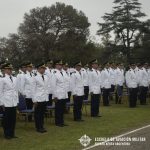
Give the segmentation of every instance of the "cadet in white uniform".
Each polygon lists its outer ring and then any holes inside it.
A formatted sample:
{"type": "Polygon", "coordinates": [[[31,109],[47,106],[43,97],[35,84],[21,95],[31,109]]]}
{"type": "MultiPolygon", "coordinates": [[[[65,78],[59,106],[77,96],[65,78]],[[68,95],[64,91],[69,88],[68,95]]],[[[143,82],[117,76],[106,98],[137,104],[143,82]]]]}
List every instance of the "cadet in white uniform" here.
{"type": "Polygon", "coordinates": [[[92,68],[89,72],[89,89],[91,96],[91,117],[100,117],[99,112],[100,101],[101,87],[101,75],[99,70],[98,69],[98,63],[97,59],[95,59],[90,62],[92,68]]]}
{"type": "Polygon", "coordinates": [[[45,130],[44,125],[44,116],[46,108],[46,106],[48,99],[48,79],[46,75],[44,75],[46,67],[44,63],[37,65],[37,74],[34,78],[33,85],[33,100],[32,98],[34,105],[34,109],[35,109],[34,113],[35,121],[35,125],[37,132],[43,133],[47,131],[45,130]]]}
{"type": "Polygon", "coordinates": [[[53,104],[52,97],[53,89],[55,88],[52,87],[53,83],[52,84],[53,81],[52,80],[53,76],[52,78],[54,70],[53,66],[54,64],[53,65],[53,60],[48,60],[46,63],[46,67],[47,65],[45,72],[45,73],[49,79],[48,89],[49,91],[49,100],[47,104],[49,105],[47,106],[52,106],[53,104]]]}
{"type": "Polygon", "coordinates": [[[64,76],[65,82],[66,90],[68,94],[68,99],[67,97],[66,102],[70,102],[71,94],[71,74],[69,70],[69,66],[68,63],[65,63],[63,66],[63,71],[62,69],[64,76]]]}
{"type": "Polygon", "coordinates": [[[84,83],[83,74],[82,69],[81,71],[82,66],[81,62],[76,62],[74,66],[75,66],[75,71],[76,72],[72,73],[71,77],[72,87],[72,92],[74,104],[73,110],[74,114],[74,121],[83,121],[82,118],[82,108],[84,96],[84,83]]]}
{"type": "Polygon", "coordinates": [[[144,64],[142,68],[140,70],[138,75],[139,77],[139,94],[140,104],[142,105],[146,105],[146,100],[149,84],[149,80],[148,76],[147,67],[148,64],[144,64]]]}
{"type": "MultiPolygon", "coordinates": [[[[1,62],[0,63],[0,81],[1,83],[1,79],[4,77],[4,73],[1,69],[2,65],[6,62],[3,61],[1,62]]],[[[3,114],[4,112],[4,107],[2,106],[1,97],[0,100],[0,114],[3,114]]]]}
{"type": "Polygon", "coordinates": [[[20,66],[19,72],[17,76],[17,84],[19,92],[19,100],[21,98],[22,100],[22,94],[24,89],[22,89],[21,85],[23,79],[24,81],[24,79],[26,72],[26,63],[22,63],[20,66]],[[20,97],[20,95],[21,95],[21,96],[20,97]]]}
{"type": "Polygon", "coordinates": [[[115,79],[116,85],[116,104],[121,104],[122,100],[123,91],[123,87],[125,80],[124,75],[123,64],[119,63],[117,64],[116,75],[115,79]]]}
{"type": "Polygon", "coordinates": [[[116,81],[115,83],[116,77],[116,68],[115,64],[111,62],[110,64],[109,62],[109,71],[110,75],[111,87],[111,91],[109,92],[113,93],[115,90],[116,81]]]}
{"type": "Polygon", "coordinates": [[[64,123],[64,112],[65,108],[66,100],[68,97],[68,93],[66,89],[65,76],[63,73],[62,69],[63,65],[63,64],[62,60],[57,60],[55,63],[55,69],[53,79],[53,85],[54,83],[53,88],[54,86],[53,94],[53,98],[55,102],[55,125],[59,127],[63,127],[67,125],[65,124],[64,123]]]}
{"type": "MultiPolygon", "coordinates": [[[[32,63],[30,62],[29,61],[26,65],[26,74],[22,75],[24,76],[21,81],[22,96],[23,95],[24,95],[26,103],[27,109],[30,109],[30,111],[33,107],[33,102],[32,100],[34,93],[32,93],[33,83],[34,78],[34,74],[32,73],[33,67],[32,63]]],[[[28,119],[29,122],[32,121],[32,115],[30,115],[29,114],[28,119]]]]}
{"type": "Polygon", "coordinates": [[[148,70],[148,74],[149,84],[149,89],[150,87],[150,63],[148,66],[147,72],[148,70]]]}
{"type": "Polygon", "coordinates": [[[2,69],[4,69],[5,77],[2,78],[0,84],[0,97],[1,102],[4,107],[4,114],[3,123],[4,135],[6,139],[16,138],[15,137],[15,133],[16,115],[16,107],[18,103],[18,94],[17,83],[16,78],[12,76],[12,65],[8,63],[7,63],[2,66],[2,69]]]}
{"type": "Polygon", "coordinates": [[[89,92],[89,75],[88,64],[86,64],[84,68],[82,68],[83,73],[84,87],[84,100],[88,100],[89,92]]]}
{"type": "Polygon", "coordinates": [[[104,65],[105,67],[101,72],[102,87],[103,91],[103,105],[105,106],[109,106],[109,98],[111,86],[111,82],[109,70],[108,67],[109,69],[108,63],[105,63],[104,65]]]}
{"type": "Polygon", "coordinates": [[[137,98],[138,86],[138,81],[136,73],[135,68],[136,67],[134,63],[131,63],[130,65],[130,69],[127,71],[125,76],[126,80],[126,84],[128,88],[129,92],[129,107],[133,108],[136,107],[137,98]]]}

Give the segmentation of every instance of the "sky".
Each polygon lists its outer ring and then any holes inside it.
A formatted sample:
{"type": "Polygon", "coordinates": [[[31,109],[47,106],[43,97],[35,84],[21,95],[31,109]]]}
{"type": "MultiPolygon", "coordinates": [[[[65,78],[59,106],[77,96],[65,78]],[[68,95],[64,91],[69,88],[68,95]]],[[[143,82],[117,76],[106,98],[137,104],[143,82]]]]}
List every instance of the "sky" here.
{"type": "MultiPolygon", "coordinates": [[[[7,37],[9,33],[17,33],[17,29],[19,25],[19,24],[23,22],[23,19],[24,13],[29,12],[30,9],[37,7],[50,6],[55,3],[58,2],[63,2],[63,3],[71,5],[78,10],[82,10],[89,19],[89,21],[91,24],[90,28],[91,36],[92,39],[98,42],[100,39],[96,34],[97,29],[98,31],[98,27],[97,22],[101,22],[103,21],[101,17],[107,12],[111,12],[113,5],[113,1],[115,0],[0,0],[0,37],[7,37]]],[[[140,0],[138,1],[142,3],[142,11],[144,11],[147,15],[146,19],[150,18],[150,8],[149,10],[150,4],[150,0],[140,0]]]]}

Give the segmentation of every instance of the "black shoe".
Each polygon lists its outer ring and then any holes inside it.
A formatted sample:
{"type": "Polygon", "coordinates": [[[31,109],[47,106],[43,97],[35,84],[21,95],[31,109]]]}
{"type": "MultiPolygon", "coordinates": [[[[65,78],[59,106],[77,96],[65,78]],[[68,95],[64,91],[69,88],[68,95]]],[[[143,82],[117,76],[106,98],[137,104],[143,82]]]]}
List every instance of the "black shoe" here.
{"type": "Polygon", "coordinates": [[[85,120],[80,119],[77,121],[82,122],[85,120]]]}
{"type": "Polygon", "coordinates": [[[12,138],[19,138],[16,136],[12,136],[12,138]]]}
{"type": "Polygon", "coordinates": [[[96,117],[103,117],[101,115],[97,115],[96,117]]]}
{"type": "Polygon", "coordinates": [[[5,136],[5,139],[9,140],[13,138],[10,136],[5,136]]]}
{"type": "Polygon", "coordinates": [[[62,125],[64,126],[68,126],[70,125],[64,124],[62,125]]]}
{"type": "Polygon", "coordinates": [[[40,130],[44,133],[45,132],[47,132],[47,130],[43,128],[43,129],[40,130]]]}
{"type": "Polygon", "coordinates": [[[59,124],[55,126],[59,127],[64,127],[64,125],[62,124],[59,124]]]}
{"type": "Polygon", "coordinates": [[[37,129],[37,132],[41,133],[48,132],[46,130],[42,129],[37,129]]]}

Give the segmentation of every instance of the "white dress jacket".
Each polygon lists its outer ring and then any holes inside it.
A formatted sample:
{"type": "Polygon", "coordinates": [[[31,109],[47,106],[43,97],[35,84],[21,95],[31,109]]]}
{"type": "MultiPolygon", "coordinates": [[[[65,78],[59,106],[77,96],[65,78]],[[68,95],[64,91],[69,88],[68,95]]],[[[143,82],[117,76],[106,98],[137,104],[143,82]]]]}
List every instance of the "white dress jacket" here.
{"type": "Polygon", "coordinates": [[[33,94],[33,102],[44,102],[49,100],[48,97],[49,94],[48,89],[48,79],[46,75],[44,75],[44,79],[43,81],[42,75],[42,73],[41,75],[38,71],[37,74],[34,78],[33,82],[33,86],[32,90],[33,94]]]}
{"type": "Polygon", "coordinates": [[[1,105],[4,105],[6,107],[16,107],[19,101],[18,100],[18,92],[17,85],[17,81],[15,77],[11,76],[12,80],[11,80],[9,75],[5,74],[5,77],[1,78],[0,81],[0,97],[1,105]]]}

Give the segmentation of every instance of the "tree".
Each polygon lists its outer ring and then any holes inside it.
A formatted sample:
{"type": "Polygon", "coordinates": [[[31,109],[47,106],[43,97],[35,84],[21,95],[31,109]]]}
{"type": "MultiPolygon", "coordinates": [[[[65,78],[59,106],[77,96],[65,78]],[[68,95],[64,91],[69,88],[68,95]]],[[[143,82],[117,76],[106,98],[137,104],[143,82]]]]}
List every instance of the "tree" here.
{"type": "MultiPolygon", "coordinates": [[[[27,49],[30,54],[29,59],[31,56],[38,56],[33,58],[35,62],[40,61],[42,56],[42,59],[47,59],[49,58],[52,51],[61,50],[67,49],[69,54],[69,51],[73,49],[77,49],[76,47],[80,45],[79,43],[82,42],[83,45],[86,44],[86,41],[89,34],[89,29],[90,23],[89,25],[88,19],[84,14],[83,12],[79,11],[78,11],[71,6],[70,5],[66,5],[63,3],[56,3],[56,4],[49,7],[36,8],[31,10],[30,13],[26,13],[24,17],[24,20],[22,24],[20,24],[19,31],[19,36],[23,39],[25,46],[26,44],[27,49]],[[66,46],[65,42],[66,43],[71,45],[70,47],[66,46]],[[70,40],[69,41],[70,35],[72,40],[70,40]],[[77,44],[73,44],[73,43],[73,42],[77,44]]],[[[78,50],[80,50],[81,46],[78,50]]]]}
{"type": "Polygon", "coordinates": [[[134,59],[138,60],[136,61],[150,62],[150,20],[147,20],[145,23],[145,25],[141,32],[142,34],[142,35],[139,39],[135,44],[134,51],[135,51],[134,55],[134,59]]]}
{"type": "Polygon", "coordinates": [[[110,34],[114,33],[114,42],[116,45],[120,45],[124,48],[120,51],[126,56],[127,61],[130,61],[132,54],[132,47],[133,47],[135,42],[140,38],[141,34],[141,29],[143,28],[144,22],[140,21],[140,17],[141,18],[145,16],[145,14],[141,12],[141,3],[138,2],[138,0],[114,0],[115,7],[114,5],[112,13],[105,13],[105,14],[102,18],[104,19],[104,23],[98,23],[98,24],[100,28],[97,33],[99,35],[103,35],[110,34]]]}

